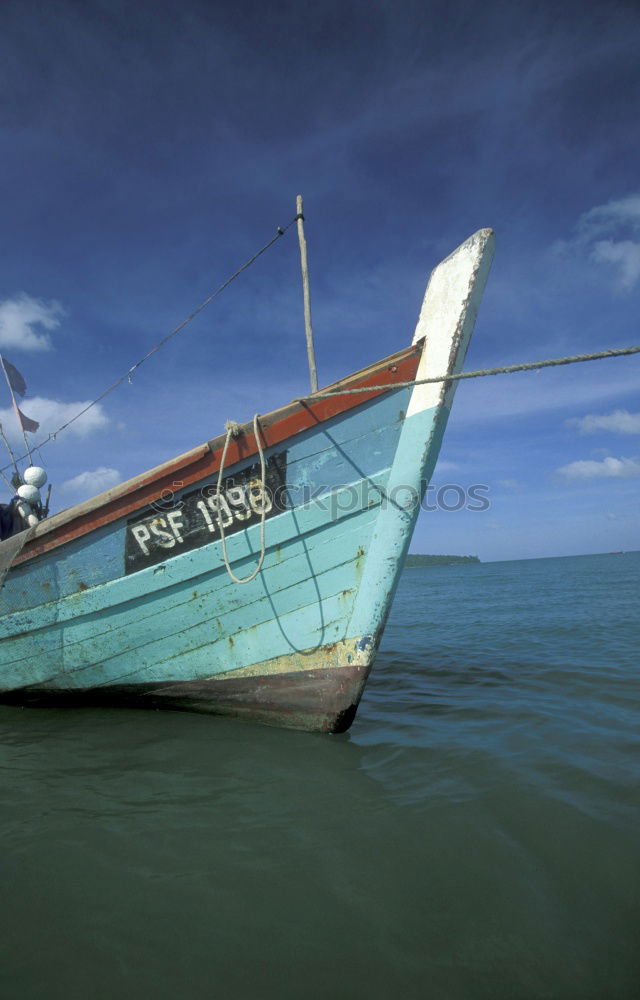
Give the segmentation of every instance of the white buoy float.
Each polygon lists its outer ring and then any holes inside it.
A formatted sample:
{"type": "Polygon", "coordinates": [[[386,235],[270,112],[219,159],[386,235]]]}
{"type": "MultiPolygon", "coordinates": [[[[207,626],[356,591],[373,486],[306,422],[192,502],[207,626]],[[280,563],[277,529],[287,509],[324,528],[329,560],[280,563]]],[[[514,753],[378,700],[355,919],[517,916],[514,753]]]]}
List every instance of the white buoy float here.
{"type": "Polygon", "coordinates": [[[29,484],[23,484],[17,490],[17,495],[28,503],[33,506],[39,504],[41,501],[40,491],[35,485],[29,484]]]}
{"type": "Polygon", "coordinates": [[[32,527],[39,523],[39,519],[33,508],[39,506],[41,502],[40,493],[38,488],[31,484],[23,484],[16,490],[17,496],[16,508],[23,522],[26,527],[32,527]]]}
{"type": "Polygon", "coordinates": [[[31,466],[24,470],[23,477],[24,483],[27,485],[33,486],[39,489],[47,483],[47,474],[43,468],[36,466],[31,466]]]}

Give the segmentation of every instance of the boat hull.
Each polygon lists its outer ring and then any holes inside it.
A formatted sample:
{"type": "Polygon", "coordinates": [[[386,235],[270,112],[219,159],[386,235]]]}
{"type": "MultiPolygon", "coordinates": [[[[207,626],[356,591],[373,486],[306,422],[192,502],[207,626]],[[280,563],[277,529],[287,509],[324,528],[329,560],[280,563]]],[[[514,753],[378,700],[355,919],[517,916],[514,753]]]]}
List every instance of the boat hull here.
{"type": "MultiPolygon", "coordinates": [[[[387,607],[372,590],[370,601],[357,602],[368,559],[385,559],[371,541],[389,498],[387,488],[399,440],[406,428],[407,390],[402,389],[286,441],[288,507],[265,521],[265,555],[261,574],[240,587],[226,573],[219,538],[186,551],[158,550],[149,553],[149,565],[123,574],[123,558],[137,522],[125,519],[11,571],[2,595],[15,609],[2,620],[3,683],[23,702],[121,703],[207,711],[312,731],[339,732],[352,721],[376,652],[387,607]]],[[[227,537],[227,552],[234,572],[244,578],[254,568],[260,548],[259,522],[227,537]]],[[[407,511],[401,546],[408,543],[417,510],[407,511]]],[[[213,483],[204,480],[196,486],[197,495],[207,496],[213,483]]],[[[242,462],[228,470],[228,480],[242,478],[242,462]]],[[[401,563],[390,548],[386,555],[398,574],[401,563]]],[[[184,491],[172,498],[172,509],[179,510],[184,491]]],[[[169,510],[158,517],[167,528],[169,510]]]]}
{"type": "Polygon", "coordinates": [[[488,266],[489,236],[476,234],[460,259],[452,256],[433,273],[412,347],[346,380],[358,393],[308,399],[261,419],[259,440],[247,425],[226,445],[221,438],[38,526],[14,561],[0,593],[0,696],[15,702],[121,703],[206,711],[309,731],[342,732],[351,724],[376,654],[426,488],[435,465],[456,384],[412,385],[416,376],[451,374],[461,368],[488,266]],[[225,527],[227,559],[241,585],[233,579],[225,562],[220,525],[225,527]],[[266,476],[259,474],[258,447],[263,449],[266,476]],[[428,317],[434,296],[438,303],[437,323],[428,317]]]}

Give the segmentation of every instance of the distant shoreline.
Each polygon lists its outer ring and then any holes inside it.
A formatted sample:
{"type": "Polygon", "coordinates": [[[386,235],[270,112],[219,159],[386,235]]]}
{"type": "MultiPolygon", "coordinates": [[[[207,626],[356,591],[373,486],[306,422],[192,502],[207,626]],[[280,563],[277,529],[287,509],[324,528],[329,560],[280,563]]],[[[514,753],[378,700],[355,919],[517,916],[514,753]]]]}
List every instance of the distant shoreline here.
{"type": "Polygon", "coordinates": [[[413,568],[446,565],[469,564],[469,563],[480,564],[479,556],[436,555],[408,554],[405,563],[405,568],[413,568]]]}
{"type": "Polygon", "coordinates": [[[483,565],[496,564],[506,562],[541,561],[553,559],[568,559],[619,556],[627,557],[627,556],[640,554],[640,549],[633,549],[629,550],[607,551],[601,552],[554,555],[533,556],[504,559],[499,559],[487,560],[483,565]]]}

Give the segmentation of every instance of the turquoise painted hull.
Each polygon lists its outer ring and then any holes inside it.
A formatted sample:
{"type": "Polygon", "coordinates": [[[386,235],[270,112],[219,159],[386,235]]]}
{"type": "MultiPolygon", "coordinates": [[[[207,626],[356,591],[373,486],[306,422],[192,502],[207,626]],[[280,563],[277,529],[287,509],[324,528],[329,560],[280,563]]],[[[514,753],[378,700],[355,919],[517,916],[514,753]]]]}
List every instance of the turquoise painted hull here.
{"type": "MultiPolygon", "coordinates": [[[[126,518],[10,572],[2,592],[4,616],[0,620],[1,679],[4,692],[20,690],[24,693],[133,697],[243,715],[242,699],[219,705],[214,679],[243,681],[243,690],[251,677],[279,676],[320,669],[334,674],[339,686],[349,674],[349,704],[340,706],[337,713],[353,711],[373,659],[415,522],[418,504],[406,504],[406,490],[392,492],[395,485],[420,489],[425,466],[419,450],[431,436],[433,413],[405,420],[408,390],[399,390],[287,442],[287,490],[292,507],[265,521],[266,549],[262,571],[252,582],[240,587],[226,574],[219,539],[126,576],[122,570],[126,518]]],[[[295,704],[262,708],[253,704],[245,709],[247,715],[308,728],[335,728],[333,703],[325,720],[323,706],[301,707],[295,704]]],[[[228,556],[235,573],[244,577],[253,569],[260,546],[258,523],[227,538],[228,556]]],[[[240,464],[225,471],[230,477],[242,472],[240,464]]]]}
{"type": "MultiPolygon", "coordinates": [[[[0,693],[5,700],[121,701],[232,714],[263,722],[316,731],[342,731],[350,726],[377,650],[412,535],[421,500],[439,452],[453,390],[442,385],[432,406],[429,394],[413,386],[392,389],[320,420],[265,450],[266,465],[278,479],[279,500],[265,520],[264,562],[258,575],[244,586],[232,581],[224,564],[218,525],[210,507],[218,476],[176,487],[170,500],[100,523],[82,535],[36,552],[9,570],[0,595],[0,693]],[[200,518],[198,530],[184,526],[195,516],[200,518]]],[[[255,568],[261,548],[259,517],[238,510],[230,513],[227,555],[235,573],[244,578],[255,568]]],[[[224,482],[244,482],[245,507],[256,462],[255,451],[224,470],[224,482]]],[[[448,371],[461,365],[470,332],[458,323],[448,371]]],[[[415,347],[414,371],[428,349],[415,347]]]]}

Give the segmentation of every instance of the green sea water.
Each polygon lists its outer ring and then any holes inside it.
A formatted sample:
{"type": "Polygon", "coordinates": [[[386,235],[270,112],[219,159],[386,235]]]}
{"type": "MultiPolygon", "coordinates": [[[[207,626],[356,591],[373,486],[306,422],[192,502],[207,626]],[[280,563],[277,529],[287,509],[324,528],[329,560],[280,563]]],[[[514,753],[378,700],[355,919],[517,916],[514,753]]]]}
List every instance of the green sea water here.
{"type": "Polygon", "coordinates": [[[19,708],[0,705],[1,997],[38,998],[366,998],[623,1000],[640,996],[640,624],[640,553],[405,570],[374,673],[350,733],[336,737],[306,735],[201,715],[137,710],[19,708]]]}

